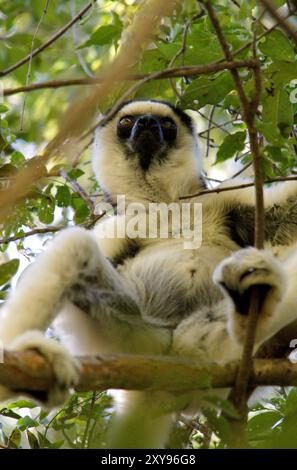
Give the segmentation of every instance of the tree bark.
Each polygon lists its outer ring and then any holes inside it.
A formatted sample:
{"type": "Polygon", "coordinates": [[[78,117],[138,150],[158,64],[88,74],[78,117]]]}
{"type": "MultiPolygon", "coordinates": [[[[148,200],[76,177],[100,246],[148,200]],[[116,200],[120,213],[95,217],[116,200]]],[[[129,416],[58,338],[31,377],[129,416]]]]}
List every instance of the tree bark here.
{"type": "MultiPolygon", "coordinates": [[[[102,390],[111,389],[140,390],[161,390],[171,392],[186,392],[210,388],[222,388],[231,387],[234,383],[239,361],[232,362],[227,364],[205,364],[185,358],[180,358],[165,356],[158,356],[152,357],[125,355],[106,355],[98,357],[79,357],[82,367],[79,382],[75,388],[78,391],[102,390]]],[[[18,352],[6,351],[4,355],[4,363],[0,364],[0,383],[14,390],[20,390],[28,392],[37,390],[42,391],[48,390],[54,384],[54,376],[50,366],[42,356],[32,351],[18,352]]],[[[249,383],[250,386],[263,385],[297,386],[297,366],[284,359],[255,359],[249,383]]]]}

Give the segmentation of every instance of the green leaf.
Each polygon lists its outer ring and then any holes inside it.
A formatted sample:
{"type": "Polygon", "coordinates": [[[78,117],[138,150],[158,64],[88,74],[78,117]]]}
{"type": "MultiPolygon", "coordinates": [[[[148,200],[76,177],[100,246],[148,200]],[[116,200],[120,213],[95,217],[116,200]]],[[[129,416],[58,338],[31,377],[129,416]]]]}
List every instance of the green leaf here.
{"type": "Polygon", "coordinates": [[[46,198],[43,198],[39,207],[38,212],[38,216],[40,221],[45,224],[49,224],[53,222],[54,218],[54,214],[55,206],[54,202],[50,199],[46,198]]]}
{"type": "Polygon", "coordinates": [[[1,131],[0,134],[0,152],[5,149],[5,148],[7,145],[7,143],[3,136],[1,135],[1,131]]]}
{"type": "Polygon", "coordinates": [[[217,410],[209,408],[203,408],[203,413],[207,419],[208,423],[215,434],[227,444],[232,444],[233,441],[232,436],[232,432],[231,427],[229,423],[226,418],[222,415],[218,416],[217,410]]]}
{"type": "Polygon", "coordinates": [[[238,132],[226,136],[219,148],[217,155],[216,162],[214,163],[219,163],[224,161],[234,156],[238,152],[242,151],[245,147],[246,131],[238,131],[238,132]]]}
{"type": "Polygon", "coordinates": [[[280,174],[287,175],[289,169],[295,166],[296,158],[295,152],[293,148],[289,147],[281,146],[277,147],[266,145],[264,148],[264,155],[277,164],[278,171],[282,173],[280,174]]]}
{"type": "Polygon", "coordinates": [[[84,200],[79,196],[76,194],[72,194],[71,204],[75,211],[74,218],[75,223],[78,224],[82,223],[86,220],[89,215],[90,211],[84,200]]]}
{"type": "MultiPolygon", "coordinates": [[[[283,61],[277,61],[270,65],[263,73],[268,77],[273,80],[274,86],[277,88],[286,84],[297,78],[297,62],[290,62],[282,60],[283,61]]],[[[295,86],[296,89],[296,83],[295,86]]]]}
{"type": "Polygon", "coordinates": [[[16,449],[20,447],[21,440],[22,434],[21,436],[21,431],[17,428],[15,428],[12,432],[9,437],[9,443],[10,447],[16,449]]]}
{"type": "Polygon", "coordinates": [[[51,444],[51,443],[46,437],[43,431],[41,434],[41,432],[37,430],[37,434],[39,442],[40,447],[43,448],[48,448],[51,444]]]}
{"type": "Polygon", "coordinates": [[[293,61],[295,57],[294,48],[292,44],[286,35],[282,31],[278,30],[275,30],[265,37],[265,39],[259,44],[259,48],[263,54],[275,60],[280,60],[293,61]]]}
{"type": "Polygon", "coordinates": [[[0,103],[0,114],[3,113],[7,112],[9,109],[7,106],[2,103],[0,103]]]}
{"type": "Polygon", "coordinates": [[[202,77],[198,78],[192,81],[190,85],[188,86],[184,95],[183,100],[185,104],[185,107],[189,107],[193,109],[199,109],[207,104],[217,104],[221,102],[225,97],[234,87],[233,83],[232,78],[228,72],[224,72],[212,78],[202,77]]]}
{"type": "Polygon", "coordinates": [[[14,419],[20,419],[21,417],[21,416],[8,408],[8,405],[7,407],[0,410],[0,415],[14,419]]]}
{"type": "Polygon", "coordinates": [[[10,160],[12,165],[13,165],[18,168],[22,167],[25,161],[26,161],[24,156],[21,152],[17,151],[14,151],[11,155],[10,160]]]}
{"type": "MultiPolygon", "coordinates": [[[[141,99],[145,98],[150,99],[153,95],[155,99],[165,99],[169,101],[174,100],[175,96],[171,85],[169,81],[165,80],[154,80],[143,85],[134,96],[135,99],[141,99]]],[[[174,83],[174,81],[176,80],[172,79],[174,83]]]]}
{"type": "Polygon", "coordinates": [[[297,413],[297,388],[295,387],[291,389],[288,395],[286,402],[286,410],[285,408],[286,413],[297,413]]]}
{"type": "Polygon", "coordinates": [[[8,292],[6,291],[0,291],[0,300],[5,300],[7,298],[8,294],[8,292]]]}
{"type": "Polygon", "coordinates": [[[282,416],[279,412],[273,410],[269,411],[266,411],[259,413],[248,420],[247,429],[248,435],[250,440],[255,440],[262,439],[267,436],[269,432],[271,432],[273,426],[278,422],[279,422],[282,416]]]}
{"type": "Polygon", "coordinates": [[[13,259],[9,261],[0,265],[0,285],[3,285],[7,283],[16,273],[19,267],[20,260],[18,259],[13,259]]]}
{"type": "Polygon", "coordinates": [[[283,137],[287,138],[290,134],[293,123],[293,109],[288,92],[282,87],[279,88],[275,89],[271,92],[264,95],[262,101],[263,108],[262,115],[262,127],[260,124],[260,129],[269,143],[274,146],[283,146],[283,137]]]}
{"type": "Polygon", "coordinates": [[[9,403],[7,406],[7,408],[11,409],[16,408],[28,408],[33,409],[31,408],[36,408],[37,404],[31,401],[27,400],[22,399],[24,400],[18,400],[14,402],[9,403]]]}
{"type": "Polygon", "coordinates": [[[38,440],[36,437],[31,431],[27,430],[26,433],[28,438],[29,444],[31,449],[39,449],[40,447],[38,440]]]}
{"type": "Polygon", "coordinates": [[[59,207],[67,207],[70,205],[71,201],[71,194],[69,188],[66,186],[59,186],[57,190],[56,199],[58,208],[59,207]]]}
{"type": "Polygon", "coordinates": [[[35,420],[30,417],[31,416],[26,415],[25,417],[19,419],[17,423],[19,429],[22,431],[26,430],[28,428],[35,427],[39,426],[39,425],[38,421],[35,420]]]}
{"type": "Polygon", "coordinates": [[[53,443],[50,443],[48,447],[50,449],[60,449],[64,443],[64,440],[60,440],[53,443]]]}
{"type": "Polygon", "coordinates": [[[223,411],[225,415],[230,417],[232,418],[239,419],[240,417],[239,413],[231,402],[220,397],[213,395],[205,395],[204,400],[214,405],[218,408],[223,411]]]}
{"type": "Polygon", "coordinates": [[[71,170],[67,173],[70,179],[75,180],[77,179],[84,174],[84,171],[78,168],[75,168],[71,170]]]}
{"type": "Polygon", "coordinates": [[[94,45],[101,46],[111,44],[114,40],[119,38],[121,33],[121,28],[117,25],[103,25],[105,26],[100,26],[91,36],[86,42],[79,47],[79,49],[90,46],[94,45]]]}
{"type": "Polygon", "coordinates": [[[218,60],[222,58],[222,51],[219,43],[215,34],[211,32],[203,30],[203,27],[200,25],[193,25],[192,32],[188,35],[187,42],[187,47],[184,56],[184,61],[185,65],[205,64],[214,61],[218,60]],[[196,45],[199,44],[199,47],[196,45]]]}
{"type": "Polygon", "coordinates": [[[279,8],[280,7],[286,3],[284,0],[274,0],[273,3],[273,4],[275,8],[279,8]]]}

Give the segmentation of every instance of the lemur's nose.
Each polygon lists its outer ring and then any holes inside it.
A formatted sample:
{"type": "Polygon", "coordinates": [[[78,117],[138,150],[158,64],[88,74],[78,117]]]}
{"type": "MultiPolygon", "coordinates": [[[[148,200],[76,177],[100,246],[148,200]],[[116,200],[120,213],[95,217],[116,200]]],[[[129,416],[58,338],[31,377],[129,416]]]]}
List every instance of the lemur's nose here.
{"type": "Polygon", "coordinates": [[[162,130],[159,122],[157,118],[153,116],[148,114],[149,115],[143,115],[138,118],[135,123],[132,130],[131,137],[132,139],[137,140],[142,133],[146,133],[147,132],[153,134],[154,138],[158,140],[156,141],[162,142],[163,140],[162,130]]]}
{"type": "Polygon", "coordinates": [[[151,115],[144,115],[140,117],[139,118],[137,121],[137,125],[144,128],[148,128],[159,127],[159,123],[157,119],[151,115]]]}

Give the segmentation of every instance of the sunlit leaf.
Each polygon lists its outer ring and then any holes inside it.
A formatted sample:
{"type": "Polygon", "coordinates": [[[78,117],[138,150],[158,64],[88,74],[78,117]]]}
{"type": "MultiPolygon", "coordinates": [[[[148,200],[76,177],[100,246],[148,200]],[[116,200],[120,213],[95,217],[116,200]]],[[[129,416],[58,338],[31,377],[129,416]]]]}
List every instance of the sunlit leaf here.
{"type": "Polygon", "coordinates": [[[238,131],[238,132],[226,136],[219,148],[217,154],[216,163],[220,163],[234,156],[238,152],[242,151],[245,147],[246,131],[238,131]]]}
{"type": "Polygon", "coordinates": [[[0,265],[0,285],[3,285],[7,283],[16,273],[19,267],[20,260],[18,259],[13,259],[9,261],[0,265]]]}

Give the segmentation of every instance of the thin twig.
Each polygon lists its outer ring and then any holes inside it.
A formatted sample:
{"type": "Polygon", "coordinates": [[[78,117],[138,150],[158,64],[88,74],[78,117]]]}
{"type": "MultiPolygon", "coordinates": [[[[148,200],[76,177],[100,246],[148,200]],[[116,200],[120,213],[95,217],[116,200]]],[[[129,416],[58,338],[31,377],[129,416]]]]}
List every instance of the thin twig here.
{"type": "MultiPolygon", "coordinates": [[[[183,65],[184,67],[184,54],[185,54],[187,46],[187,38],[189,29],[192,23],[197,19],[204,15],[204,11],[202,8],[201,11],[185,22],[182,35],[182,44],[180,48],[176,53],[171,59],[168,65],[168,68],[171,68],[175,63],[180,56],[183,56],[182,66],[183,65]]],[[[180,101],[182,101],[182,97],[180,93],[178,92],[177,88],[172,79],[169,79],[172,88],[175,93],[180,101]]]]}
{"type": "MultiPolygon", "coordinates": [[[[56,226],[51,226],[39,228],[36,228],[30,231],[21,234],[17,234],[0,240],[0,244],[8,244],[8,243],[20,240],[36,235],[52,233],[55,233],[64,229],[68,227],[67,225],[60,225],[56,226]]],[[[101,214],[96,214],[92,213],[89,219],[84,223],[79,225],[87,229],[91,229],[98,221],[106,215],[105,211],[101,214]]]]}
{"type": "MultiPolygon", "coordinates": [[[[255,182],[250,182],[248,183],[244,183],[236,185],[226,186],[203,190],[199,191],[199,192],[184,196],[179,197],[180,200],[189,199],[201,196],[212,193],[219,193],[228,191],[239,190],[255,186],[255,182]]],[[[296,181],[297,179],[297,175],[295,176],[288,176],[266,179],[263,183],[263,184],[267,184],[288,181],[296,181]]]]}
{"type": "MultiPolygon", "coordinates": [[[[31,74],[31,70],[33,54],[36,36],[37,36],[39,29],[45,16],[47,12],[48,6],[50,0],[45,0],[45,4],[40,18],[36,28],[32,39],[30,56],[27,73],[26,78],[26,86],[28,86],[30,80],[31,74]]],[[[23,129],[23,125],[24,115],[26,103],[26,94],[23,101],[23,103],[21,112],[20,127],[20,131],[24,130],[23,129]]]]}
{"type": "Polygon", "coordinates": [[[64,225],[59,225],[57,226],[51,226],[40,228],[36,228],[30,231],[24,233],[18,234],[2,239],[0,239],[0,245],[5,244],[23,239],[29,237],[39,234],[55,233],[67,227],[64,225]]]}
{"type": "MultiPolygon", "coordinates": [[[[235,119],[234,118],[221,124],[215,123],[213,123],[214,125],[210,127],[210,130],[217,129],[221,129],[226,132],[229,133],[225,128],[228,125],[234,123],[235,119]]],[[[203,136],[203,134],[208,133],[209,129],[209,128],[206,129],[198,133],[198,136],[203,136]]],[[[202,113],[199,111],[198,111],[200,115],[206,119],[207,119],[207,116],[202,113]]]]}
{"type": "MultiPolygon", "coordinates": [[[[212,116],[211,119],[211,124],[213,124],[213,127],[211,128],[216,128],[221,129],[221,130],[229,135],[231,135],[231,133],[224,127],[225,125],[225,123],[221,125],[213,121],[212,116]]],[[[205,114],[199,110],[197,111],[200,116],[209,122],[210,122],[210,117],[209,117],[205,114]]],[[[208,132],[208,129],[202,132],[208,132]]]]}
{"type": "Polygon", "coordinates": [[[240,175],[247,169],[251,166],[252,166],[253,162],[251,161],[249,162],[240,169],[239,171],[232,175],[231,179],[233,179],[239,176],[240,175]]]}
{"type": "Polygon", "coordinates": [[[216,107],[215,105],[214,105],[211,110],[208,120],[209,121],[208,130],[206,137],[206,143],[207,141],[206,149],[205,158],[208,158],[210,149],[210,135],[211,129],[213,122],[213,118],[216,107]]]}
{"type": "MultiPolygon", "coordinates": [[[[71,29],[72,31],[73,44],[76,56],[77,56],[79,63],[82,69],[86,74],[86,75],[90,77],[94,77],[94,74],[90,71],[88,66],[85,61],[79,49],[78,48],[78,39],[77,30],[76,26],[77,26],[76,22],[74,22],[71,29]]],[[[70,7],[72,18],[75,18],[76,13],[75,10],[75,0],[71,0],[70,3],[70,7]]]]}

